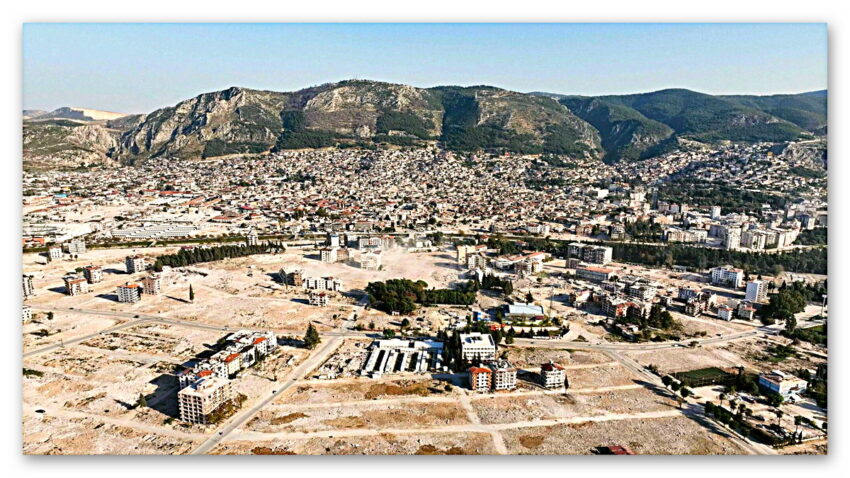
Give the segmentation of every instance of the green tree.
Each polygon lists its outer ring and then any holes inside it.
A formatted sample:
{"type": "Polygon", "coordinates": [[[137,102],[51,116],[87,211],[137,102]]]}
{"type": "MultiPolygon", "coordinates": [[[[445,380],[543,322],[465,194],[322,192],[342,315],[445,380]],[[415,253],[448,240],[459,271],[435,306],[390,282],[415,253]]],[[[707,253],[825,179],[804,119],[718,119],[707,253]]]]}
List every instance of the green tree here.
{"type": "Polygon", "coordinates": [[[192,286],[190,283],[189,290],[189,298],[190,302],[194,302],[195,296],[195,294],[192,286]]]}
{"type": "Polygon", "coordinates": [[[146,398],[141,392],[137,400],[136,406],[139,408],[144,408],[148,406],[148,404],[146,398]]]}
{"type": "Polygon", "coordinates": [[[322,341],[316,329],[312,323],[309,325],[303,340],[306,347],[312,350],[322,341]]]}

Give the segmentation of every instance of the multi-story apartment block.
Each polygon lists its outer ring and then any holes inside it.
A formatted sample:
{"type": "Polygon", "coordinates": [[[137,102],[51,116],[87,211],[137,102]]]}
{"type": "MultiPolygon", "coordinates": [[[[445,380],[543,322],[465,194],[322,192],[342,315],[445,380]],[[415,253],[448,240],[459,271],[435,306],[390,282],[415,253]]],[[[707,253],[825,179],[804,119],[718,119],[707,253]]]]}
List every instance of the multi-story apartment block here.
{"type": "Polygon", "coordinates": [[[727,321],[731,321],[734,316],[734,309],[727,305],[723,305],[718,307],[717,311],[717,315],[719,319],[727,321]]]}
{"type": "Polygon", "coordinates": [[[727,250],[735,250],[740,249],[741,245],[741,237],[742,233],[740,228],[731,228],[727,229],[723,244],[727,250]]]}
{"type": "Polygon", "coordinates": [[[102,282],[103,278],[103,272],[101,266],[88,266],[83,269],[83,273],[85,278],[89,284],[94,284],[102,282]]]}
{"type": "Polygon", "coordinates": [[[767,297],[767,282],[762,280],[753,280],[746,283],[746,289],[745,300],[752,303],[765,301],[767,297]]]}
{"type": "Polygon", "coordinates": [[[280,279],[284,284],[296,287],[302,287],[304,283],[303,271],[297,270],[288,272],[283,269],[282,268],[279,272],[280,279]]]}
{"type": "Polygon", "coordinates": [[[23,298],[25,299],[35,295],[35,289],[33,283],[33,276],[31,275],[24,274],[22,279],[23,293],[23,298]]]}
{"type": "Polygon", "coordinates": [[[118,301],[122,303],[135,303],[141,300],[142,287],[138,284],[129,282],[117,287],[116,292],[118,297],[118,301]]]}
{"type": "Polygon", "coordinates": [[[382,265],[382,255],[383,255],[381,250],[376,250],[372,251],[364,252],[360,254],[360,259],[359,264],[361,269],[370,270],[379,270],[382,265]]]}
{"type": "Polygon", "coordinates": [[[488,266],[488,262],[486,257],[482,255],[478,254],[470,254],[466,256],[466,261],[468,269],[484,269],[488,266]]]}
{"type": "Polygon", "coordinates": [[[564,367],[554,363],[551,361],[543,364],[542,363],[540,375],[540,383],[544,388],[551,389],[557,389],[565,386],[566,382],[566,373],[564,367]]]}
{"type": "Polygon", "coordinates": [[[362,249],[375,248],[377,249],[382,247],[382,238],[378,236],[371,236],[369,237],[360,237],[358,240],[358,248],[362,250],[362,249]]]}
{"type": "Polygon", "coordinates": [[[494,360],[496,357],[496,346],[491,335],[477,332],[460,335],[461,347],[461,354],[463,359],[469,361],[481,361],[494,360]]]}
{"type": "Polygon", "coordinates": [[[504,390],[512,390],[516,388],[517,380],[517,369],[514,367],[508,361],[502,360],[491,362],[487,365],[493,373],[492,384],[492,388],[497,391],[504,390]]]}
{"type": "Polygon", "coordinates": [[[338,247],[328,247],[320,249],[320,258],[321,262],[329,263],[333,263],[337,262],[338,258],[338,247]]]}
{"type": "Polygon", "coordinates": [[[212,413],[232,398],[232,389],[231,382],[227,379],[215,376],[204,377],[184,388],[178,392],[178,401],[181,421],[199,424],[208,424],[212,413]]]}
{"type": "Polygon", "coordinates": [[[131,256],[126,256],[125,261],[126,270],[128,274],[132,274],[144,271],[145,269],[145,258],[140,255],[135,255],[131,256]]]}
{"type": "Polygon", "coordinates": [[[259,238],[258,234],[252,231],[246,237],[246,244],[249,246],[255,246],[259,245],[259,238]]]}
{"type": "Polygon", "coordinates": [[[63,254],[62,248],[59,246],[53,246],[48,249],[48,259],[52,261],[53,260],[58,260],[62,258],[63,254]]]}
{"type": "Polygon", "coordinates": [[[84,294],[89,292],[88,283],[85,278],[74,275],[70,275],[63,278],[65,285],[67,295],[74,296],[84,294]]]}
{"type": "Polygon", "coordinates": [[[568,256],[581,258],[585,262],[604,265],[612,260],[612,248],[603,246],[599,246],[591,244],[573,243],[568,245],[568,256]]]}
{"type": "Polygon", "coordinates": [[[479,367],[471,367],[468,371],[469,383],[470,387],[473,391],[486,392],[490,390],[492,385],[493,372],[489,368],[479,367]]]}
{"type": "Polygon", "coordinates": [[[587,280],[600,282],[609,280],[613,273],[613,269],[580,264],[575,268],[577,277],[587,280]]]}
{"type": "Polygon", "coordinates": [[[332,277],[316,278],[304,278],[303,284],[306,289],[315,290],[321,290],[334,291],[338,292],[343,290],[343,283],[341,280],[332,277]]]}
{"type": "Polygon", "coordinates": [[[742,269],[734,268],[730,266],[721,266],[710,269],[710,279],[712,284],[729,286],[735,288],[739,288],[743,286],[743,280],[744,274],[742,269]]]}
{"type": "Polygon", "coordinates": [[[143,293],[150,295],[159,295],[162,290],[162,275],[159,273],[152,273],[142,279],[143,293]]]}
{"type": "Polygon", "coordinates": [[[323,307],[328,305],[329,301],[329,296],[324,292],[311,292],[309,295],[309,301],[310,305],[313,305],[323,307]]]}
{"type": "Polygon", "coordinates": [[[331,248],[337,248],[341,246],[341,241],[340,237],[337,233],[333,232],[328,232],[326,240],[326,245],[331,248]]]}
{"type": "Polygon", "coordinates": [[[23,323],[27,323],[31,321],[32,319],[32,309],[31,307],[27,305],[23,305],[22,310],[22,321],[23,323]]]}
{"type": "Polygon", "coordinates": [[[65,247],[68,253],[72,255],[78,255],[86,253],[87,249],[86,244],[83,240],[76,239],[78,240],[73,240],[65,244],[65,247]]]}

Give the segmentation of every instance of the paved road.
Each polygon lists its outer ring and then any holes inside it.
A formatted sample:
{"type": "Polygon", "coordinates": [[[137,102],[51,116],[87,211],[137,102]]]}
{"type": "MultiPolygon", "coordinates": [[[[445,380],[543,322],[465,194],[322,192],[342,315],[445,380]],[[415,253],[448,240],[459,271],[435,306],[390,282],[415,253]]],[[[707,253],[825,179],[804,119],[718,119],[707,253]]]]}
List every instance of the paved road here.
{"type": "MultiPolygon", "coordinates": [[[[275,389],[270,395],[249,409],[237,414],[226,423],[218,432],[195,449],[190,454],[207,454],[232,433],[251,419],[261,410],[294,385],[326,360],[341,344],[344,339],[343,334],[332,338],[316,351],[297,367],[290,372],[279,388],[275,389]]],[[[368,300],[368,296],[364,296],[358,303],[342,327],[347,329],[353,321],[354,316],[365,306],[368,300]]]]}

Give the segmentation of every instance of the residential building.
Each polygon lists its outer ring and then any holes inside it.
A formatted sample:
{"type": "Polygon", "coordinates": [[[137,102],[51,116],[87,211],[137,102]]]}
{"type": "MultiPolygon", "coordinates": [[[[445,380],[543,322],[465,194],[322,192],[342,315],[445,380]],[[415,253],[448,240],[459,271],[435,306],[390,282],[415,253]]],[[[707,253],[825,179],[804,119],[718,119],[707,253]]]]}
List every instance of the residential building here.
{"type": "Polygon", "coordinates": [[[580,264],[575,268],[577,277],[587,280],[598,282],[607,281],[613,274],[613,269],[580,264]]]}
{"type": "Polygon", "coordinates": [[[53,260],[57,260],[62,258],[63,254],[62,248],[59,246],[53,246],[48,249],[48,259],[52,261],[53,260]]]}
{"type": "Polygon", "coordinates": [[[734,314],[734,309],[727,305],[723,305],[718,307],[717,311],[717,315],[719,319],[727,321],[732,321],[734,314]]]}
{"type": "Polygon", "coordinates": [[[470,389],[480,392],[486,392],[491,389],[493,377],[493,372],[489,368],[479,367],[469,367],[468,373],[470,389]]]}
{"type": "Polygon", "coordinates": [[[612,260],[612,248],[604,246],[599,246],[591,244],[572,243],[568,245],[568,252],[569,256],[582,258],[581,259],[585,262],[596,264],[606,264],[612,260]]]}
{"type": "Polygon", "coordinates": [[[84,268],[83,273],[85,278],[89,284],[94,284],[102,282],[103,278],[103,272],[101,266],[95,266],[91,265],[84,268]]]}
{"type": "Polygon", "coordinates": [[[32,309],[31,307],[27,305],[23,305],[22,310],[22,321],[23,323],[27,323],[31,321],[32,319],[32,309]]]}
{"type": "Polygon", "coordinates": [[[144,271],[146,266],[144,257],[140,255],[133,255],[125,257],[125,264],[127,273],[130,274],[138,273],[144,271]]]}
{"type": "Polygon", "coordinates": [[[372,248],[378,249],[382,247],[382,238],[379,236],[372,236],[368,237],[360,237],[358,240],[358,248],[362,250],[372,248]]]}
{"type": "Polygon", "coordinates": [[[360,258],[359,264],[361,269],[370,270],[379,270],[382,265],[382,250],[375,250],[361,253],[360,258]]]}
{"type": "Polygon", "coordinates": [[[232,398],[232,388],[230,380],[214,376],[208,376],[202,378],[178,392],[178,401],[181,421],[199,424],[208,424],[212,414],[232,398]]]}
{"type": "Polygon", "coordinates": [[[246,242],[248,246],[255,246],[259,245],[259,237],[257,233],[252,231],[248,234],[246,238],[246,242]]]}
{"type": "Polygon", "coordinates": [[[340,292],[343,288],[342,280],[331,277],[325,277],[323,278],[305,278],[303,284],[306,289],[315,290],[323,290],[340,292]]]}
{"type": "Polygon", "coordinates": [[[477,332],[472,332],[468,334],[460,334],[461,348],[461,354],[463,359],[469,361],[481,361],[494,360],[496,357],[496,346],[491,335],[477,332]]]}
{"type": "Polygon", "coordinates": [[[323,307],[328,305],[329,301],[329,297],[327,293],[323,292],[311,292],[309,295],[309,304],[311,305],[323,307]]]}
{"type": "Polygon", "coordinates": [[[338,259],[337,255],[338,247],[329,247],[327,248],[322,248],[320,251],[320,258],[321,262],[330,263],[335,263],[338,259]]]}
{"type": "Polygon", "coordinates": [[[767,299],[767,281],[759,280],[754,280],[747,282],[746,289],[745,300],[752,303],[763,302],[767,299]]]}
{"type": "Polygon", "coordinates": [[[296,287],[302,287],[304,282],[303,272],[299,270],[288,272],[283,269],[279,270],[279,276],[281,280],[284,284],[296,287]]]}
{"type": "Polygon", "coordinates": [[[730,286],[728,287],[739,288],[743,286],[743,280],[744,274],[742,269],[734,268],[730,266],[713,267],[710,271],[710,279],[712,284],[730,286]]]}
{"type": "Polygon", "coordinates": [[[35,289],[33,284],[33,280],[34,276],[25,274],[23,274],[22,284],[23,288],[23,298],[25,299],[35,295],[35,289]]]}
{"type": "Polygon", "coordinates": [[[63,278],[65,284],[66,294],[70,296],[74,296],[84,294],[89,292],[88,283],[85,278],[74,275],[68,275],[63,278]]]}
{"type": "Polygon", "coordinates": [[[566,373],[564,367],[553,362],[550,361],[541,365],[540,380],[541,386],[548,389],[558,389],[565,386],[566,382],[566,373]]]}
{"type": "Polygon", "coordinates": [[[82,240],[76,239],[78,240],[73,240],[65,244],[65,247],[68,253],[72,255],[78,255],[86,253],[86,243],[82,240]]]}
{"type": "Polygon", "coordinates": [[[142,279],[143,293],[150,295],[159,295],[162,290],[162,274],[153,272],[142,279]]]}
{"type": "Polygon", "coordinates": [[[470,254],[465,257],[468,269],[486,269],[488,265],[487,257],[479,254],[470,254]]]}
{"type": "Polygon", "coordinates": [[[499,360],[488,363],[488,367],[492,372],[492,389],[497,391],[506,390],[512,390],[516,388],[517,380],[517,369],[509,362],[505,360],[499,360]]]}
{"type": "Polygon", "coordinates": [[[117,287],[116,292],[119,302],[124,303],[135,303],[141,300],[142,287],[138,284],[129,282],[117,287]]]}

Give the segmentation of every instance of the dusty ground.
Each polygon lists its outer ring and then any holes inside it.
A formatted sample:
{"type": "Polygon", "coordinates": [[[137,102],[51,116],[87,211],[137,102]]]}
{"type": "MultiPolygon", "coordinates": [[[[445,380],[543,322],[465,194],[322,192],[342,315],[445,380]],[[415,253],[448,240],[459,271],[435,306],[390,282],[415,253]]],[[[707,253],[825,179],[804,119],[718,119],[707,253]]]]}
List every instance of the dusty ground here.
{"type": "Polygon", "coordinates": [[[595,447],[602,446],[622,445],[629,446],[636,454],[666,454],[670,455],[687,454],[739,454],[746,453],[733,442],[719,434],[711,433],[689,418],[680,416],[667,418],[658,418],[649,420],[637,419],[602,422],[588,422],[576,424],[507,430],[502,432],[509,451],[516,454],[592,454],[595,447]]]}

